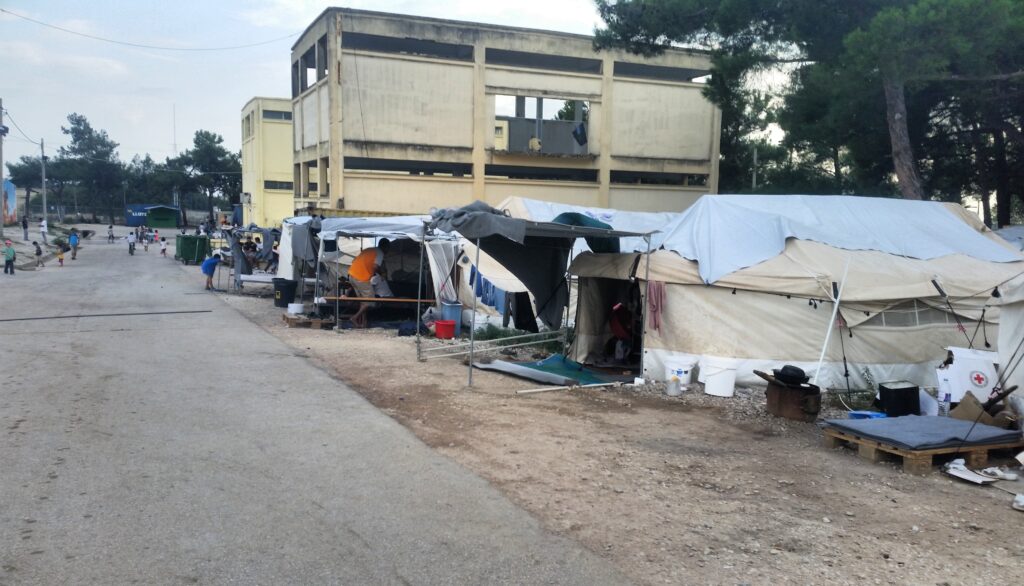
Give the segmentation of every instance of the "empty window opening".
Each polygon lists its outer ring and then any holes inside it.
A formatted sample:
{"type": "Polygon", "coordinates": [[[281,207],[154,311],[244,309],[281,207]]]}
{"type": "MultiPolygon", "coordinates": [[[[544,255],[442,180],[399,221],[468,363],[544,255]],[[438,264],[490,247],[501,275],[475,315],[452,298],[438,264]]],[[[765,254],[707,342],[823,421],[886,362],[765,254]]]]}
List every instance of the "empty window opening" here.
{"type": "Polygon", "coordinates": [[[263,119],[270,120],[281,120],[288,121],[292,120],[292,111],[267,110],[263,110],[262,115],[263,119]]]}
{"type": "Polygon", "coordinates": [[[299,62],[297,61],[292,64],[291,72],[292,92],[292,97],[298,96],[301,92],[301,75],[299,71],[299,62]]]}
{"type": "Polygon", "coordinates": [[[704,82],[709,74],[708,70],[662,66],[616,61],[614,65],[614,77],[628,77],[666,81],[693,82],[704,82]]]}
{"type": "Polygon", "coordinates": [[[463,45],[411,38],[389,37],[385,36],[361,33],[345,32],[342,36],[342,47],[347,49],[368,51],[384,53],[393,53],[432,57],[443,59],[463,61],[473,61],[473,47],[469,45],[463,45]]]}
{"type": "Polygon", "coordinates": [[[592,169],[555,168],[506,165],[485,165],[485,173],[486,177],[525,180],[541,180],[587,182],[597,182],[598,176],[598,170],[592,169]]]}
{"type": "Polygon", "coordinates": [[[308,49],[302,56],[299,61],[300,87],[300,92],[307,90],[316,78],[316,48],[315,45],[308,49]]]}
{"type": "Polygon", "coordinates": [[[293,190],[294,183],[290,181],[278,181],[264,180],[264,190],[285,190],[289,191],[293,190]]]}
{"type": "Polygon", "coordinates": [[[551,155],[555,156],[588,155],[590,102],[582,100],[570,100],[524,96],[496,95],[495,99],[494,144],[495,151],[524,154],[551,155]]]}
{"type": "Polygon", "coordinates": [[[472,173],[472,163],[462,163],[404,160],[358,157],[344,157],[344,171],[382,173],[400,175],[463,177],[470,177],[472,173]]]}
{"type": "Polygon", "coordinates": [[[611,170],[610,175],[610,183],[621,184],[650,185],[700,186],[707,186],[707,175],[695,174],[655,172],[623,171],[611,170]]]}
{"type": "Polygon", "coordinates": [[[253,115],[251,112],[245,116],[242,121],[242,140],[244,141],[252,137],[253,133],[253,115]]]}
{"type": "Polygon", "coordinates": [[[316,49],[316,57],[317,71],[316,78],[318,81],[327,77],[328,73],[328,53],[327,36],[323,35],[317,42],[316,49]]]}
{"type": "Polygon", "coordinates": [[[602,60],[594,59],[555,55],[487,48],[485,54],[485,60],[487,64],[514,66],[539,69],[594,74],[602,74],[602,60]]]}

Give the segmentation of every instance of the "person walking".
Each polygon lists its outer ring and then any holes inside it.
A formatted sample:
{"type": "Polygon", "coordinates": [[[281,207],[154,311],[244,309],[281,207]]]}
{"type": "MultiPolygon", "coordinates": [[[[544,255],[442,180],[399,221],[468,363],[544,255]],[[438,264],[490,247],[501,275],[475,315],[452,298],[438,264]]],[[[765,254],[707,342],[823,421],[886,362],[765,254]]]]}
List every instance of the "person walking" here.
{"type": "Polygon", "coordinates": [[[128,247],[128,251],[130,255],[134,255],[135,248],[137,239],[135,232],[129,232],[127,237],[128,247]]]}
{"type": "Polygon", "coordinates": [[[23,230],[23,240],[28,243],[29,237],[28,235],[29,231],[29,223],[26,215],[22,217],[21,225],[23,230]]]}
{"type": "Polygon", "coordinates": [[[36,267],[41,267],[45,266],[43,259],[43,251],[38,242],[33,240],[32,244],[35,247],[36,267]]]}
{"type": "Polygon", "coordinates": [[[115,240],[113,227],[112,225],[108,225],[108,230],[107,228],[108,234],[108,243],[114,243],[115,240]]]}
{"type": "Polygon", "coordinates": [[[48,245],[47,237],[48,231],[48,227],[47,220],[41,217],[39,220],[39,229],[43,245],[48,245]]]}
{"type": "Polygon", "coordinates": [[[4,266],[4,274],[14,275],[14,264],[16,257],[16,252],[11,241],[9,239],[5,241],[5,246],[3,250],[4,266]]]}
{"type": "Polygon", "coordinates": [[[68,241],[71,248],[72,254],[71,259],[76,261],[78,246],[79,248],[80,239],[79,235],[76,229],[73,228],[69,236],[68,241]]]}

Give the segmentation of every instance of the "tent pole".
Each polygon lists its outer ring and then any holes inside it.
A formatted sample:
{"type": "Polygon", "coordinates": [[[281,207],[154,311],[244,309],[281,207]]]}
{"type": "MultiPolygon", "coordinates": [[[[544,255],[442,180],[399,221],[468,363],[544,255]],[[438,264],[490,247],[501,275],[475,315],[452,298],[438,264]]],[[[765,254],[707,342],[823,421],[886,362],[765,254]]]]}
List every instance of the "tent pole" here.
{"type": "Polygon", "coordinates": [[[320,272],[322,260],[322,254],[321,254],[323,246],[323,242],[321,239],[320,243],[321,251],[318,251],[318,256],[316,266],[315,275],[315,279],[313,295],[313,303],[314,307],[317,307],[316,301],[319,296],[320,280],[320,272]]]}
{"type": "Polygon", "coordinates": [[[813,379],[812,384],[817,386],[819,376],[827,348],[830,342],[830,339],[838,312],[844,288],[846,283],[850,260],[848,259],[845,266],[843,276],[839,288],[838,293],[834,301],[834,308],[828,326],[825,339],[813,379]]]}
{"type": "Polygon", "coordinates": [[[473,302],[472,321],[470,329],[470,346],[468,372],[468,386],[472,388],[473,378],[473,366],[475,346],[475,329],[477,313],[477,305],[478,299],[476,293],[476,284],[480,282],[482,278],[479,261],[480,255],[480,238],[476,240],[475,266],[476,270],[476,280],[471,285],[471,289],[473,296],[473,302]]]}
{"type": "Polygon", "coordinates": [[[423,264],[425,248],[425,242],[426,224],[424,223],[422,229],[418,270],[418,282],[416,312],[416,353],[417,361],[422,360],[421,356],[421,320],[422,312],[421,308],[423,277],[423,264]]]}
{"type": "Polygon", "coordinates": [[[642,297],[642,316],[640,346],[640,378],[645,378],[645,364],[646,346],[645,342],[647,325],[647,317],[649,298],[649,284],[651,244],[651,238],[649,233],[643,237],[646,245],[644,288],[644,293],[642,297]]]}

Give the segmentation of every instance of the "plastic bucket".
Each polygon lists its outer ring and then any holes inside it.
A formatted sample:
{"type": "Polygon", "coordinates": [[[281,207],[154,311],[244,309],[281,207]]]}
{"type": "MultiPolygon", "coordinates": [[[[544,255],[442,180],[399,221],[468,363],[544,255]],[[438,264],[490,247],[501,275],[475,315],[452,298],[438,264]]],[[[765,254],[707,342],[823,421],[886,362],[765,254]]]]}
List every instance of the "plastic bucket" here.
{"type": "Polygon", "coordinates": [[[735,391],[736,365],[735,360],[707,357],[701,360],[701,370],[704,381],[706,394],[721,397],[732,397],[735,391]]]}
{"type": "Polygon", "coordinates": [[[441,319],[454,322],[454,336],[457,337],[461,335],[462,315],[462,304],[458,302],[451,303],[447,302],[442,302],[442,312],[441,319]]]}
{"type": "Polygon", "coordinates": [[[275,278],[272,280],[274,291],[274,304],[276,307],[287,308],[290,303],[294,302],[298,282],[291,280],[279,278],[275,278]]]}
{"type": "Polygon", "coordinates": [[[294,315],[301,314],[305,312],[305,303],[289,303],[287,307],[287,313],[294,315]]]}
{"type": "Polygon", "coordinates": [[[435,337],[441,339],[452,339],[455,334],[455,321],[449,320],[439,320],[435,322],[435,337]]]}
{"type": "Polygon", "coordinates": [[[666,360],[665,366],[666,394],[670,396],[677,396],[681,395],[683,386],[692,383],[692,375],[696,362],[689,360],[666,360]]]}

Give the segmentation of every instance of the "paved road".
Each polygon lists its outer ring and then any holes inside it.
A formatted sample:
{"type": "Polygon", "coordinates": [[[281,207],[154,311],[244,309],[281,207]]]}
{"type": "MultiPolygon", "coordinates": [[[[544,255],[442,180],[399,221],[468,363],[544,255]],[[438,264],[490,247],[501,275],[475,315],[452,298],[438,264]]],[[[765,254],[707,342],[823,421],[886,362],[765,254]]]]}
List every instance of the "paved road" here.
{"type": "Polygon", "coordinates": [[[86,245],[76,261],[0,279],[0,529],[0,584],[188,584],[263,584],[624,583],[611,567],[574,543],[545,532],[537,522],[478,477],[430,449],[368,402],[201,288],[200,275],[186,276],[172,260],[159,258],[154,249],[129,258],[124,247],[100,242],[86,245]],[[9,321],[29,317],[166,312],[187,313],[9,321]]]}

